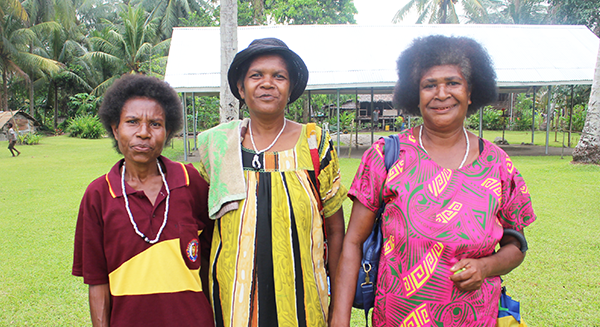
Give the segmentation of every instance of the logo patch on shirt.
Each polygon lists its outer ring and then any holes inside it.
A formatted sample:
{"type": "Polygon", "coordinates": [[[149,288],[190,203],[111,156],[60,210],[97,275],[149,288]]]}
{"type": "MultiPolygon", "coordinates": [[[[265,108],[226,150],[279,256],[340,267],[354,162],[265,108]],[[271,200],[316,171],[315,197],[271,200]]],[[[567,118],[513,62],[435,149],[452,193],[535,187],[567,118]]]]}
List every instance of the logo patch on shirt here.
{"type": "Polygon", "coordinates": [[[196,262],[198,258],[198,252],[199,244],[198,240],[194,239],[190,241],[187,246],[187,252],[186,250],[187,256],[192,262],[196,262]]]}

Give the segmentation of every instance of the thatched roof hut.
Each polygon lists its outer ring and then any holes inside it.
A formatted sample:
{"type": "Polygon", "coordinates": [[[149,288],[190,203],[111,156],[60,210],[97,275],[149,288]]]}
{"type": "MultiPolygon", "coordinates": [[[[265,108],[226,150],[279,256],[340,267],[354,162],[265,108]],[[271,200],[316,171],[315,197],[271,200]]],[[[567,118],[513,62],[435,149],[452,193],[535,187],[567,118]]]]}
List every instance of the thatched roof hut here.
{"type": "Polygon", "coordinates": [[[37,129],[35,128],[40,126],[40,123],[35,120],[32,116],[23,111],[19,110],[20,111],[0,111],[0,131],[3,131],[0,134],[0,141],[8,141],[7,135],[8,129],[7,123],[12,122],[16,131],[21,135],[29,133],[35,133],[37,129]]]}

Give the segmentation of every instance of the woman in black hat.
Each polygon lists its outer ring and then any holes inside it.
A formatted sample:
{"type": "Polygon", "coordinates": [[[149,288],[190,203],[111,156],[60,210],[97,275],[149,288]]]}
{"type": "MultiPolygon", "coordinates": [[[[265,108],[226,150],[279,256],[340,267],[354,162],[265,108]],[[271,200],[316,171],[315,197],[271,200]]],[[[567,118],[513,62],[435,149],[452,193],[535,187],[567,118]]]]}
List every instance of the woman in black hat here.
{"type": "Polygon", "coordinates": [[[217,326],[325,326],[329,309],[325,252],[329,254],[328,269],[334,277],[344,232],[344,222],[341,206],[347,192],[340,182],[338,159],[329,135],[313,124],[305,125],[286,120],[284,113],[286,105],[295,101],[304,91],[308,78],[308,70],[303,60],[280,40],[273,38],[253,40],[248,48],[238,53],[231,64],[228,75],[231,91],[248,108],[250,119],[223,124],[199,135],[201,163],[199,169],[210,185],[209,200],[209,214],[216,219],[210,265],[211,284],[210,289],[217,326]]]}

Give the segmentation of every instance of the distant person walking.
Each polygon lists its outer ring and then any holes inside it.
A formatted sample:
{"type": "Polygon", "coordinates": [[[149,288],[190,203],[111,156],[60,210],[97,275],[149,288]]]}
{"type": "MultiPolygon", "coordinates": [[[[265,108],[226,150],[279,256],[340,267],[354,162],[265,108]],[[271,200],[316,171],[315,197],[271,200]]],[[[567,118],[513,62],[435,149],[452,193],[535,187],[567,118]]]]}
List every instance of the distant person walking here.
{"type": "Polygon", "coordinates": [[[16,150],[17,156],[21,154],[21,152],[19,151],[14,147],[16,143],[17,139],[17,134],[13,128],[13,124],[9,122],[7,125],[9,126],[8,135],[9,144],[8,148],[11,152],[12,156],[15,157],[15,152],[16,150]]]}

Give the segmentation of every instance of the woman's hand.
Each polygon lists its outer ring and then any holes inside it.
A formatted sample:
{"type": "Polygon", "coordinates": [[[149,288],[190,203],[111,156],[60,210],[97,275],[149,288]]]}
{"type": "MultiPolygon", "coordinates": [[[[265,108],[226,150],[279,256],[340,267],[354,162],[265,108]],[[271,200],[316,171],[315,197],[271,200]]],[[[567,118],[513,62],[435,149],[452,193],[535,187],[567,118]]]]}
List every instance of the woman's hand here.
{"type": "Polygon", "coordinates": [[[485,279],[490,276],[487,275],[487,268],[484,260],[478,259],[469,258],[461,260],[453,266],[450,270],[453,274],[449,278],[460,291],[472,291],[479,290],[485,279]]]}
{"type": "Polygon", "coordinates": [[[495,253],[487,257],[479,258],[468,258],[462,259],[453,266],[449,271],[453,273],[449,278],[460,291],[474,291],[479,289],[486,278],[490,277],[503,275],[507,274],[519,265],[524,260],[525,254],[521,252],[520,248],[521,244],[517,239],[509,235],[504,235],[500,241],[501,248],[495,253]]]}

